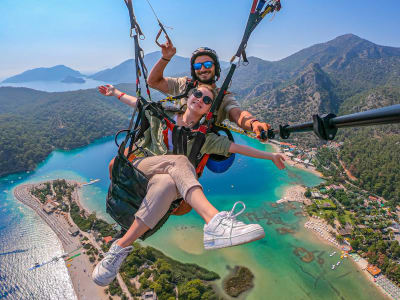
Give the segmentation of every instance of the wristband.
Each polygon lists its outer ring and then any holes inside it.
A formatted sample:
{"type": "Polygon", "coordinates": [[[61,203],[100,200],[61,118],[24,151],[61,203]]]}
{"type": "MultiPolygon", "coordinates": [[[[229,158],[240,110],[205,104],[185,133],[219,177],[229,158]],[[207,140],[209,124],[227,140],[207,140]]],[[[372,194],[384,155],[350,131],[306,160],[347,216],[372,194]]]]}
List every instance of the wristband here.
{"type": "Polygon", "coordinates": [[[163,57],[160,58],[168,62],[171,60],[169,59],[167,59],[163,57]]]}
{"type": "Polygon", "coordinates": [[[122,96],[126,95],[124,94],[126,93],[121,93],[117,98],[120,100],[122,96]]]}
{"type": "Polygon", "coordinates": [[[256,119],[254,119],[250,121],[250,126],[253,131],[254,129],[253,128],[253,124],[254,122],[258,122],[258,120],[256,119]]]}

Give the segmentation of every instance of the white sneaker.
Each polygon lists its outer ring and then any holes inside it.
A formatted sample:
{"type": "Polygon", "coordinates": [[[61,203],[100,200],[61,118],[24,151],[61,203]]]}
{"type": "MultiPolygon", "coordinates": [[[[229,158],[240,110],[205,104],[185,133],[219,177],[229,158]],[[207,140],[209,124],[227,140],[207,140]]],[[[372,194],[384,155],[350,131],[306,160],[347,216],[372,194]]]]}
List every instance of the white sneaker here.
{"type": "Polygon", "coordinates": [[[92,274],[92,278],[95,283],[100,286],[107,286],[113,281],[117,274],[123,261],[124,261],[127,256],[134,248],[131,246],[123,248],[116,244],[118,240],[113,243],[111,247],[104,257],[97,265],[94,270],[92,274]]]}
{"type": "Polygon", "coordinates": [[[241,201],[237,201],[230,212],[223,211],[214,216],[208,224],[204,225],[204,247],[206,250],[215,249],[233,246],[248,243],[266,237],[263,228],[258,224],[245,224],[242,222],[236,220],[236,217],[242,213],[245,209],[245,204],[241,201]],[[233,214],[237,204],[242,204],[243,208],[240,212],[233,214]]]}

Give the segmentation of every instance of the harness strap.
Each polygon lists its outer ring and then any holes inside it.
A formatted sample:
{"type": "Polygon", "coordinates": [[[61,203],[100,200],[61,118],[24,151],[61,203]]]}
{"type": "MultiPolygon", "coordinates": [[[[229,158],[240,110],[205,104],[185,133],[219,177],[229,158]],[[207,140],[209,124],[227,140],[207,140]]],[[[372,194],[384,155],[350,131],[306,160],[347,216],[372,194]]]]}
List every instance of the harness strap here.
{"type": "Polygon", "coordinates": [[[196,175],[197,173],[199,178],[203,172],[204,168],[205,167],[210,156],[210,154],[205,154],[202,158],[198,165],[196,169],[196,175]]]}
{"type": "Polygon", "coordinates": [[[186,82],[185,91],[183,94],[172,97],[170,98],[173,100],[178,100],[187,97],[190,90],[198,86],[198,81],[196,80],[194,81],[190,78],[188,78],[186,82]]]}

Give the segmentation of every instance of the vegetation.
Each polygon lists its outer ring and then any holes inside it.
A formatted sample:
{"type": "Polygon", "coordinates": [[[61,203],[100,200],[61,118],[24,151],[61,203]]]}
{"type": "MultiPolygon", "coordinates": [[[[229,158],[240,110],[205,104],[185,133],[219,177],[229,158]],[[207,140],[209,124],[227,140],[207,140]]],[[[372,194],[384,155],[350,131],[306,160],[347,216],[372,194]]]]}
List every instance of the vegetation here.
{"type": "Polygon", "coordinates": [[[242,293],[250,289],[254,286],[253,283],[254,276],[251,271],[247,268],[242,266],[235,266],[234,270],[233,270],[231,275],[224,282],[224,289],[227,293],[229,295],[232,297],[236,297],[240,295],[242,293]]]}
{"type": "MultiPolygon", "coordinates": [[[[393,213],[396,209],[391,206],[391,202],[376,197],[352,184],[346,183],[342,189],[334,189],[326,190],[326,186],[331,184],[327,183],[321,185],[315,190],[329,197],[330,201],[334,201],[336,204],[335,210],[328,210],[316,204],[321,199],[312,199],[313,204],[307,207],[307,210],[310,215],[316,215],[325,219],[331,226],[335,227],[339,222],[339,229],[351,226],[351,232],[346,235],[346,239],[339,234],[334,234],[335,238],[340,242],[347,242],[352,246],[352,251],[357,252],[368,260],[368,262],[379,267],[386,276],[400,286],[400,269],[399,265],[400,257],[400,244],[395,238],[392,226],[397,224],[397,215],[393,213]]],[[[311,197],[311,192],[307,194],[311,197]]]]}
{"type": "Polygon", "coordinates": [[[219,279],[218,274],[207,270],[195,264],[185,264],[166,256],[160,251],[151,247],[143,247],[138,243],[134,243],[134,250],[129,254],[120,271],[124,280],[132,294],[139,296],[148,289],[156,291],[158,299],[166,299],[175,298],[175,287],[178,287],[179,295],[179,299],[218,299],[210,286],[205,282],[219,279]],[[135,278],[140,282],[140,289],[138,290],[132,285],[131,280],[135,278]]]}
{"type": "Polygon", "coordinates": [[[53,149],[70,149],[87,145],[96,139],[115,134],[119,129],[127,127],[130,110],[127,106],[103,97],[94,90],[83,90],[71,92],[55,93],[47,93],[24,88],[0,87],[0,129],[2,133],[0,137],[0,176],[11,173],[29,170],[33,170],[39,162],[43,161],[53,149]]]}

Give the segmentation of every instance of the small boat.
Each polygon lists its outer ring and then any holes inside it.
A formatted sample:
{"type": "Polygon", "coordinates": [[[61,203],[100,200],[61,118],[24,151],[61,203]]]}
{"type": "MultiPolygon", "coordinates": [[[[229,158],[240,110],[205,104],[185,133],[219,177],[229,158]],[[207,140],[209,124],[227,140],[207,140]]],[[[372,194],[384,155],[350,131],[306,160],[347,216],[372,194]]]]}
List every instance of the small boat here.
{"type": "Polygon", "coordinates": [[[95,180],[91,180],[87,183],[81,185],[84,186],[85,186],[93,184],[101,180],[99,179],[93,179],[95,180]]]}
{"type": "Polygon", "coordinates": [[[336,254],[336,251],[332,252],[329,256],[331,257],[336,254]]]}
{"type": "Polygon", "coordinates": [[[336,265],[337,266],[339,266],[341,262],[342,261],[338,261],[336,265]]]}
{"type": "Polygon", "coordinates": [[[333,271],[335,269],[336,265],[334,263],[331,268],[333,271]]]}

